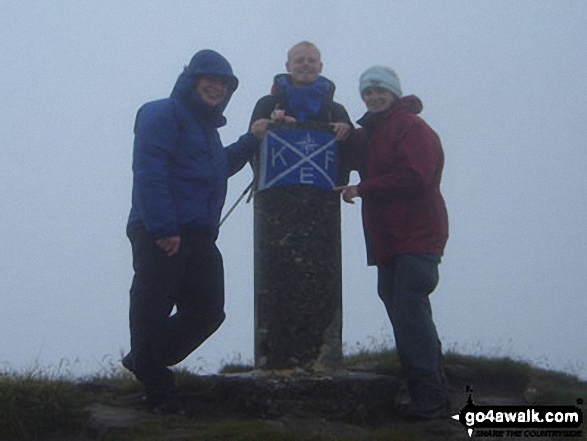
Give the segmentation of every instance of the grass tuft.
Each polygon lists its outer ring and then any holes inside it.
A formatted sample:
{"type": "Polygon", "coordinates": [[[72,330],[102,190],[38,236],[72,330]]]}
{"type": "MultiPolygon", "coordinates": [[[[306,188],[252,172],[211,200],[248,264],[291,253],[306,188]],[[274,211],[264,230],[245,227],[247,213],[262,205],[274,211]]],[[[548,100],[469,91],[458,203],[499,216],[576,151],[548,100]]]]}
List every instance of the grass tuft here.
{"type": "Polygon", "coordinates": [[[254,366],[246,364],[226,364],[228,365],[223,365],[219,371],[220,374],[230,374],[245,373],[250,372],[254,370],[254,366]]]}
{"type": "Polygon", "coordinates": [[[445,365],[459,365],[468,367],[473,372],[472,374],[476,379],[489,381],[496,388],[498,384],[503,386],[513,393],[520,394],[524,392],[528,387],[531,377],[533,368],[530,364],[520,361],[516,361],[508,357],[496,358],[480,356],[464,355],[449,351],[444,356],[444,361],[445,365]]]}
{"type": "Polygon", "coordinates": [[[244,359],[241,353],[235,353],[230,360],[222,360],[222,366],[219,371],[220,374],[230,374],[245,373],[250,372],[254,370],[254,366],[252,361],[244,359]]]}
{"type": "Polygon", "coordinates": [[[390,338],[386,337],[380,340],[370,336],[368,343],[357,342],[351,348],[345,347],[345,354],[343,360],[343,367],[349,369],[358,369],[384,375],[392,375],[396,376],[400,374],[401,368],[397,352],[390,338]]]}
{"type": "Polygon", "coordinates": [[[69,433],[82,429],[89,419],[89,414],[83,410],[87,401],[84,393],[72,383],[61,379],[41,378],[38,373],[34,376],[27,376],[23,377],[3,375],[0,379],[0,439],[13,438],[26,440],[37,439],[41,436],[69,433]]]}

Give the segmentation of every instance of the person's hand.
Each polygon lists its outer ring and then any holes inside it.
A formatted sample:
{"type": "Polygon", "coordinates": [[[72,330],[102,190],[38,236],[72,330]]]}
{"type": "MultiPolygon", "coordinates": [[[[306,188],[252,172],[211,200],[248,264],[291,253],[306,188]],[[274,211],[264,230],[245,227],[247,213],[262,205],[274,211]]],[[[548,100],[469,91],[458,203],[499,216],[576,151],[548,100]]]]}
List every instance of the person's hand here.
{"type": "Polygon", "coordinates": [[[345,202],[352,204],[354,204],[353,198],[360,197],[360,196],[358,192],[358,189],[356,185],[352,185],[350,186],[345,186],[335,187],[334,189],[342,192],[342,197],[345,202]]]}
{"type": "Polygon", "coordinates": [[[250,129],[254,136],[261,140],[264,138],[267,132],[269,123],[271,123],[269,119],[262,118],[264,119],[259,119],[254,122],[251,126],[251,129],[250,129]]]}
{"type": "Polygon", "coordinates": [[[343,122],[339,122],[337,123],[332,123],[329,125],[333,126],[336,141],[345,141],[349,136],[351,132],[351,126],[347,123],[343,122]]]}
{"type": "Polygon", "coordinates": [[[176,254],[179,250],[181,241],[179,236],[173,236],[156,240],[156,244],[166,252],[169,257],[171,257],[176,254]]]}
{"type": "Polygon", "coordinates": [[[277,110],[272,111],[271,116],[271,120],[274,121],[282,121],[286,123],[291,123],[296,122],[296,119],[290,116],[286,116],[285,110],[278,109],[280,110],[275,109],[277,110]]]}

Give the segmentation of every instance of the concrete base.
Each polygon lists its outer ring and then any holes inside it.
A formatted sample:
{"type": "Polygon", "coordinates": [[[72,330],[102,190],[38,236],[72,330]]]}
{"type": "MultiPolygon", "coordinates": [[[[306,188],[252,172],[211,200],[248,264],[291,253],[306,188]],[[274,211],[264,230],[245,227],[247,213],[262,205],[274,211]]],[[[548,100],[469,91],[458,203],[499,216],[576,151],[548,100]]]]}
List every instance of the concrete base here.
{"type": "Polygon", "coordinates": [[[275,419],[287,415],[298,417],[306,417],[321,418],[355,424],[376,424],[389,421],[395,417],[394,402],[400,387],[400,382],[397,378],[381,375],[353,373],[337,373],[330,375],[315,375],[272,371],[268,373],[256,372],[245,374],[215,376],[205,379],[204,383],[219,389],[215,391],[208,390],[209,396],[215,396],[221,389],[230,390],[231,402],[235,407],[235,411],[239,410],[255,417],[275,419]]]}

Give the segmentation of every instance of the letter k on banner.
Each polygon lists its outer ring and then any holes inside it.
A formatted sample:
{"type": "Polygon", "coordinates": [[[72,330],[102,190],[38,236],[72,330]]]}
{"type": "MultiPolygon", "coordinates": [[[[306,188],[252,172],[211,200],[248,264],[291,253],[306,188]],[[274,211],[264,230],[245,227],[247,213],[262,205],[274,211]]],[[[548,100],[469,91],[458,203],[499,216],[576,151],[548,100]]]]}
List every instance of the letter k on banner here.
{"type": "Polygon", "coordinates": [[[269,130],[263,144],[261,154],[261,160],[259,190],[274,187],[281,187],[293,185],[309,185],[319,188],[330,189],[334,187],[337,177],[337,145],[333,133],[322,131],[298,129],[269,130]]]}

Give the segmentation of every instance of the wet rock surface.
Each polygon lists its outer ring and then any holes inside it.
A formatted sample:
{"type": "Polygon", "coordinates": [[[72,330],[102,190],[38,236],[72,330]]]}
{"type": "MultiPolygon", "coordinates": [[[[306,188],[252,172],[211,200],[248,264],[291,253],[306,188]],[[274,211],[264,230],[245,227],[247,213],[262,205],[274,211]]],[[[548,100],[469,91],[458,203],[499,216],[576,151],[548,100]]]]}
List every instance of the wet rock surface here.
{"type": "MultiPolygon", "coordinates": [[[[263,420],[271,427],[291,431],[313,432],[357,439],[369,439],[370,428],[388,424],[398,419],[394,412],[394,400],[400,385],[399,380],[391,376],[362,373],[311,374],[298,371],[281,371],[277,372],[256,371],[246,374],[196,376],[191,383],[180,388],[179,398],[187,412],[186,419],[208,422],[227,420],[263,420]]],[[[158,417],[146,410],[140,394],[117,395],[111,404],[93,404],[88,408],[92,414],[88,429],[100,439],[109,433],[130,430],[158,417]]],[[[113,391],[107,389],[101,392],[109,395],[113,391]]]]}
{"type": "MultiPolygon", "coordinates": [[[[110,406],[98,403],[94,403],[87,408],[92,415],[88,424],[88,430],[93,433],[99,436],[104,436],[109,432],[113,430],[120,430],[131,429],[141,424],[146,421],[153,419],[155,416],[140,409],[129,408],[122,410],[120,407],[110,406]]],[[[135,403],[140,403],[140,399],[138,396],[135,403]]]]}

